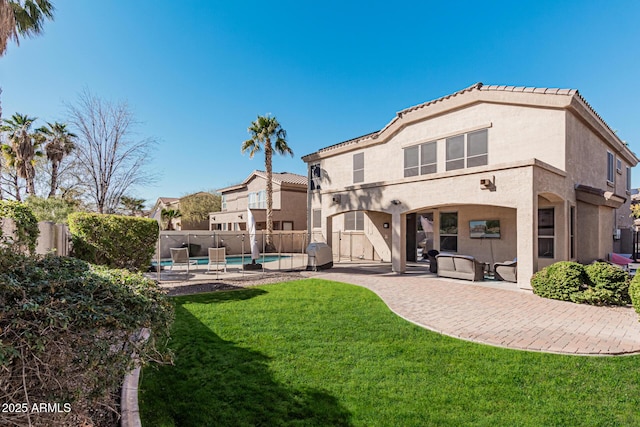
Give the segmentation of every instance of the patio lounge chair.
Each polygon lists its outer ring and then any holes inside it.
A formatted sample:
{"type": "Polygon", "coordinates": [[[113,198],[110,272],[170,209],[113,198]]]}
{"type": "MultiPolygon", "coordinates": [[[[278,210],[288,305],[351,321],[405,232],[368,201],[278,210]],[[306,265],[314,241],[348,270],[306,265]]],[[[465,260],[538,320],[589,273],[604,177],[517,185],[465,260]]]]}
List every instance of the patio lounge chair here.
{"type": "Polygon", "coordinates": [[[219,266],[223,266],[225,274],[227,271],[226,250],[223,246],[222,248],[208,248],[208,256],[209,258],[207,271],[209,272],[212,266],[216,266],[216,271],[219,266]]]}
{"type": "Polygon", "coordinates": [[[171,264],[170,270],[172,270],[174,266],[187,266],[186,271],[188,275],[189,272],[189,265],[197,265],[197,260],[190,260],[189,257],[188,248],[184,248],[170,248],[171,256],[172,263],[171,264]]]}
{"type": "Polygon", "coordinates": [[[494,271],[496,279],[511,282],[517,282],[517,261],[507,261],[500,263],[494,263],[494,271]]]}

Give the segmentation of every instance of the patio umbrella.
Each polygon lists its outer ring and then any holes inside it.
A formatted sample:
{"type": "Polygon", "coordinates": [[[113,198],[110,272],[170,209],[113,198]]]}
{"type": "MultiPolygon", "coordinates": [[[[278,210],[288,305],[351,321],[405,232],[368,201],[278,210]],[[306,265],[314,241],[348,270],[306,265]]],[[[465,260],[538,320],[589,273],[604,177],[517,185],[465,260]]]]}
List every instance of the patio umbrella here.
{"type": "Polygon", "coordinates": [[[424,233],[433,232],[433,222],[421,215],[420,218],[420,220],[424,233]]]}
{"type": "Polygon", "coordinates": [[[251,250],[252,258],[254,261],[260,257],[260,252],[258,244],[256,238],[256,224],[255,219],[250,209],[247,207],[247,226],[249,233],[251,250]]]}

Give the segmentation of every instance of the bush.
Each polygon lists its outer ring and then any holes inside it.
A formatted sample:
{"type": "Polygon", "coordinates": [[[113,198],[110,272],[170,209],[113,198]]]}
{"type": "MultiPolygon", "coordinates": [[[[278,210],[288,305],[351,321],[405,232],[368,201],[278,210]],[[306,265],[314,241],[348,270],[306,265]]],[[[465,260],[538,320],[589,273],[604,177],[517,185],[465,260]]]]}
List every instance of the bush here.
{"type": "Polygon", "coordinates": [[[115,215],[108,215],[76,212],[69,215],[69,228],[72,235],[73,249],[73,256],[94,264],[103,265],[115,268],[123,268],[141,270],[145,270],[150,266],[159,234],[158,222],[152,219],[115,215]]]}
{"type": "Polygon", "coordinates": [[[567,301],[571,301],[571,295],[582,291],[588,282],[588,278],[582,265],[575,262],[561,261],[544,268],[532,276],[531,283],[534,293],[542,297],[567,301]]]}
{"type": "Polygon", "coordinates": [[[3,236],[2,228],[0,226],[0,243],[3,243],[5,247],[10,247],[18,251],[24,251],[28,250],[31,255],[35,253],[36,244],[39,233],[37,221],[34,215],[27,205],[16,201],[0,201],[0,224],[3,218],[10,218],[15,224],[14,236],[3,236]]]}
{"type": "Polygon", "coordinates": [[[168,299],[153,281],[125,270],[109,270],[103,267],[93,267],[81,260],[51,255],[36,259],[3,248],[0,252],[0,401],[4,403],[45,402],[68,404],[71,412],[33,414],[10,414],[0,413],[0,425],[113,425],[117,422],[111,408],[117,408],[117,392],[124,376],[133,366],[131,354],[135,349],[142,365],[152,360],[170,360],[170,354],[163,349],[173,317],[173,308],[168,299]],[[152,337],[145,342],[140,341],[137,334],[142,328],[150,328],[152,337]]]}
{"type": "Polygon", "coordinates": [[[588,265],[584,268],[589,280],[588,288],[582,292],[577,293],[572,295],[572,301],[579,303],[585,303],[595,305],[624,305],[630,302],[629,292],[629,274],[619,267],[603,262],[598,262],[588,265]]]}
{"type": "Polygon", "coordinates": [[[629,288],[629,293],[630,299],[636,312],[640,315],[640,274],[636,274],[631,281],[629,288]]]}

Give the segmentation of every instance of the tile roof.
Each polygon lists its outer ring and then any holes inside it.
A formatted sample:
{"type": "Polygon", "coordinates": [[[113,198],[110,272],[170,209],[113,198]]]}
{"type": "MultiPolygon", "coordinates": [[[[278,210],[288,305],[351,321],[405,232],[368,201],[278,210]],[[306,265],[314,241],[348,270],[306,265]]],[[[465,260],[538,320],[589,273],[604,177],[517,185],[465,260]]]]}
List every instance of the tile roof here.
{"type": "Polygon", "coordinates": [[[396,116],[382,129],[365,135],[335,144],[320,149],[315,153],[321,153],[343,147],[375,139],[394,123],[405,115],[412,112],[462,95],[474,91],[493,91],[514,92],[555,95],[574,96],[580,100],[590,112],[594,114],[603,125],[614,134],[616,134],[593,108],[581,95],[577,89],[543,88],[520,86],[496,85],[488,85],[478,82],[468,87],[448,95],[420,104],[405,109],[398,112],[396,116]]]}
{"type": "MultiPolygon", "coordinates": [[[[307,185],[307,177],[302,175],[286,172],[272,172],[272,180],[277,183],[282,184],[282,183],[307,185]]],[[[266,179],[266,172],[255,170],[254,173],[266,179]]]]}

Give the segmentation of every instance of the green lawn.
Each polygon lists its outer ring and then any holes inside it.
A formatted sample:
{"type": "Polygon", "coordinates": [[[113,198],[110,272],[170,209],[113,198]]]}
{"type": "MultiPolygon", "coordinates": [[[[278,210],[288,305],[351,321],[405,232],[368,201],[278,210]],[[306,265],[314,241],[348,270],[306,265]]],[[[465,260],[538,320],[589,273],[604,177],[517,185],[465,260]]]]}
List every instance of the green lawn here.
{"type": "Polygon", "coordinates": [[[141,384],[140,403],[143,426],[276,426],[280,425],[433,426],[640,426],[640,357],[577,357],[508,350],[456,340],[420,328],[398,317],[373,293],[361,287],[313,279],[247,289],[176,298],[176,318],[171,346],[175,352],[175,366],[144,369],[141,384]]]}

